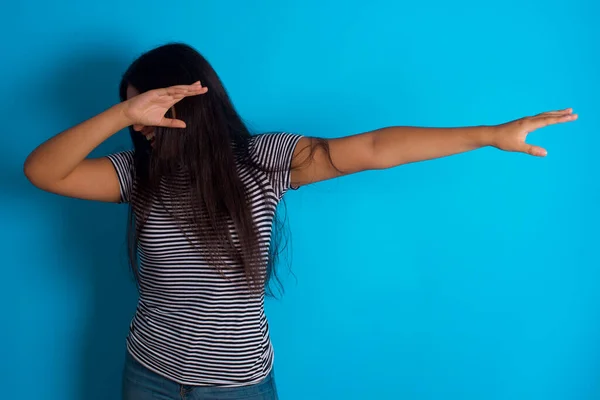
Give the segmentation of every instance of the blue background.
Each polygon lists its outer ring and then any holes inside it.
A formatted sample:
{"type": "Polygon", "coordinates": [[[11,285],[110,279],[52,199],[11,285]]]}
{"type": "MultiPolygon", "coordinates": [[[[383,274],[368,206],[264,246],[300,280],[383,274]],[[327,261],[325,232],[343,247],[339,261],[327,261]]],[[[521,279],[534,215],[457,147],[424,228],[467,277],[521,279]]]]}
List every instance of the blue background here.
{"type": "MultiPolygon", "coordinates": [[[[118,398],[125,337],[137,296],[126,265],[125,207],[60,198],[31,187],[22,174],[23,159],[42,140],[115,104],[120,73],[143,51],[169,41],[184,41],[200,49],[220,74],[242,115],[256,131],[281,130],[333,138],[390,125],[454,126],[498,123],[551,109],[574,107],[581,117],[577,122],[532,133],[530,142],[547,147],[549,154],[545,160],[487,149],[445,159],[355,175],[307,187],[286,196],[292,249],[283,270],[290,266],[295,275],[286,279],[287,292],[282,301],[269,301],[268,310],[276,353],[278,384],[282,400],[393,399],[435,400],[596,399],[600,396],[599,186],[598,179],[600,60],[598,49],[600,5],[592,0],[456,1],[213,1],[24,1],[5,4],[0,26],[2,37],[1,88],[2,140],[0,151],[1,258],[0,397],[66,400],[118,398]]],[[[95,155],[120,150],[130,145],[123,132],[100,147],[95,155]]]]}

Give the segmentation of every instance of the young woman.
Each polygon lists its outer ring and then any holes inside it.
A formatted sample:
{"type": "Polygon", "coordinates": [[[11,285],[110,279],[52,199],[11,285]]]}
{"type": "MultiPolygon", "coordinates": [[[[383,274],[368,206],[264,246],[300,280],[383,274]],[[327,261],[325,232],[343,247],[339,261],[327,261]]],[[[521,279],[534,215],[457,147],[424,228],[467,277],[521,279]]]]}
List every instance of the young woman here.
{"type": "Polygon", "coordinates": [[[49,192],[83,199],[130,204],[129,234],[130,262],[138,283],[140,298],[127,340],[127,356],[123,382],[124,399],[223,399],[277,399],[273,371],[273,354],[264,307],[265,288],[274,272],[274,247],[272,229],[276,207],[287,190],[342,175],[368,170],[391,168],[403,164],[447,156],[487,146],[543,157],[547,151],[525,143],[527,134],[539,128],[576,119],[571,109],[549,112],[499,125],[457,128],[388,127],[356,135],[326,140],[286,133],[250,134],[234,107],[216,73],[198,52],[184,44],[170,44],[154,49],[138,58],[125,73],[120,86],[121,102],[94,117],[51,138],[33,151],[24,164],[25,174],[34,185],[49,192]],[[128,126],[134,149],[98,158],[87,158],[91,151],[108,138],[128,126]]]}

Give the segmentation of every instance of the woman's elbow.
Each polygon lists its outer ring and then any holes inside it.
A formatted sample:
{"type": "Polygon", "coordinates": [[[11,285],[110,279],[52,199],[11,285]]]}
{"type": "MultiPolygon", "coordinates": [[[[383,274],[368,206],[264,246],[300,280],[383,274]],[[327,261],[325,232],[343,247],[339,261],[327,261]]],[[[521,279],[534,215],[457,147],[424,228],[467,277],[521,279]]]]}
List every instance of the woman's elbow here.
{"type": "Polygon", "coordinates": [[[34,157],[32,155],[28,156],[23,165],[23,172],[28,181],[33,185],[38,188],[44,190],[48,190],[48,185],[45,178],[44,180],[43,168],[38,165],[34,157]]]}

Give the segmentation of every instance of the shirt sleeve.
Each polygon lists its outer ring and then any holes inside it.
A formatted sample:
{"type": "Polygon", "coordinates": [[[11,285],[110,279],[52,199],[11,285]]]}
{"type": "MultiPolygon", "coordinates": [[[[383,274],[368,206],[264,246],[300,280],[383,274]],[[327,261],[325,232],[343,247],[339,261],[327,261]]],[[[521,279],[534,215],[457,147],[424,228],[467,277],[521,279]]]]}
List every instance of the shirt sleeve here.
{"type": "Polygon", "coordinates": [[[292,187],[290,178],[291,172],[291,164],[295,148],[298,142],[302,137],[301,135],[286,133],[266,133],[255,136],[250,147],[250,151],[256,163],[265,169],[269,181],[276,195],[281,198],[286,191],[291,188],[296,189],[292,187]]]}
{"type": "Polygon", "coordinates": [[[107,157],[112,163],[116,171],[119,183],[120,189],[121,203],[128,203],[130,200],[133,187],[133,176],[134,164],[133,151],[131,150],[108,155],[107,157]]]}

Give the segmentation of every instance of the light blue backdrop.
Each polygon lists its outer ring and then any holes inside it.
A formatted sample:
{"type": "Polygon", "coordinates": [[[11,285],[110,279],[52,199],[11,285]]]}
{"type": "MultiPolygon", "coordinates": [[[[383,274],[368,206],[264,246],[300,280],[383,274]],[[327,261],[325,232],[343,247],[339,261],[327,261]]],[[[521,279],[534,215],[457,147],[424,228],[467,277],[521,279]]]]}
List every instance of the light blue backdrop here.
{"type": "MultiPolygon", "coordinates": [[[[2,11],[1,113],[0,178],[1,262],[0,397],[4,399],[101,400],[118,398],[125,335],[135,306],[135,292],[126,267],[124,231],[126,207],[65,199],[38,191],[28,184],[20,171],[26,155],[44,139],[114,104],[121,72],[143,51],[172,40],[188,42],[201,50],[219,72],[244,118],[257,130],[283,130],[318,136],[335,137],[390,125],[450,126],[497,123],[550,109],[573,107],[581,115],[578,122],[532,134],[531,142],[547,147],[550,155],[544,160],[489,149],[441,160],[352,176],[304,188],[286,196],[291,233],[291,267],[297,277],[287,279],[287,293],[281,302],[268,302],[281,400],[393,399],[436,400],[597,399],[600,395],[600,232],[598,147],[600,71],[598,3],[590,0],[454,1],[180,1],[63,1],[10,2],[2,11]]],[[[97,154],[123,149],[129,144],[126,133],[104,144],[97,154]]]]}

